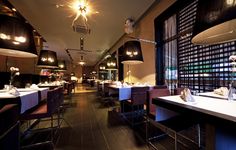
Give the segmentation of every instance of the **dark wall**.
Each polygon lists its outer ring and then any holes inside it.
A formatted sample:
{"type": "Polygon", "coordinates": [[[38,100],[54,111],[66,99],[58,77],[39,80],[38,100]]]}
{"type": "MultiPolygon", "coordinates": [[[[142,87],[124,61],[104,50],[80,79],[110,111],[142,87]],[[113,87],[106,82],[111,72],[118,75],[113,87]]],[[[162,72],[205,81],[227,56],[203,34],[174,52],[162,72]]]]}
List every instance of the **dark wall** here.
{"type": "MultiPolygon", "coordinates": [[[[13,83],[14,86],[20,88],[24,88],[27,83],[32,84],[39,84],[37,83],[48,81],[48,77],[47,76],[43,76],[32,74],[20,74],[19,76],[15,76],[13,83]]],[[[5,84],[9,84],[10,77],[10,73],[8,72],[0,72],[0,89],[3,89],[5,84]]]]}

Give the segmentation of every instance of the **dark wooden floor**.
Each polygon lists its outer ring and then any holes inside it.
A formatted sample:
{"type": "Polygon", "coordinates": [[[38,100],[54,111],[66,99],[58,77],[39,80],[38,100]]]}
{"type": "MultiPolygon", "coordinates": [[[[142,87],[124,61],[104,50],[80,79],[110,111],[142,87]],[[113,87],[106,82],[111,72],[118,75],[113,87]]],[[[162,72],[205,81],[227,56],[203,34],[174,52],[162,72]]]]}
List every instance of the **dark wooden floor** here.
{"type": "MultiPolygon", "coordinates": [[[[56,137],[54,142],[55,144],[54,149],[59,150],[148,150],[149,148],[145,142],[145,125],[136,126],[132,128],[117,112],[112,110],[103,104],[95,92],[93,93],[87,93],[73,94],[72,99],[72,106],[66,109],[64,116],[69,125],[63,122],[62,127],[58,133],[56,137]]],[[[168,137],[157,141],[158,149],[162,150],[172,150],[174,143],[168,137]]],[[[50,150],[53,148],[49,145],[48,147],[36,148],[31,149],[33,150],[50,150]]],[[[184,147],[180,146],[179,149],[182,150],[197,149],[192,146],[188,147],[184,147]]],[[[42,127],[50,126],[49,121],[44,124],[38,125],[42,127]]],[[[42,135],[36,136],[36,140],[39,139],[44,139],[42,135]]],[[[155,128],[152,133],[161,134],[155,128]]],[[[190,134],[194,134],[191,131],[190,134]]]]}
{"type": "Polygon", "coordinates": [[[122,120],[118,113],[113,111],[109,111],[108,107],[104,106],[97,97],[95,93],[88,93],[84,94],[75,94],[72,99],[73,107],[66,110],[65,117],[67,121],[71,124],[72,128],[64,127],[56,145],[56,149],[61,150],[79,150],[77,149],[86,150],[143,150],[148,149],[144,141],[141,136],[135,132],[129,125],[122,120]]]}

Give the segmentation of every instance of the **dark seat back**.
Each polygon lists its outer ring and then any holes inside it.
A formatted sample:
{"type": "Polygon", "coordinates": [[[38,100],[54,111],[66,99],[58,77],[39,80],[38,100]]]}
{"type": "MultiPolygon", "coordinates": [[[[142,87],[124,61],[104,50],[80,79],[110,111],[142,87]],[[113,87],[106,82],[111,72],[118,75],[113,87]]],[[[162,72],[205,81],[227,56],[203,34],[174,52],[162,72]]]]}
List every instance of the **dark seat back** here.
{"type": "Polygon", "coordinates": [[[174,95],[181,95],[181,91],[185,90],[184,89],[184,87],[178,87],[180,88],[175,88],[174,91],[174,95]]]}
{"type": "Polygon", "coordinates": [[[149,87],[132,87],[131,90],[131,101],[133,105],[139,105],[146,104],[147,94],[148,89],[149,91],[149,87]]]}
{"type": "Polygon", "coordinates": [[[60,104],[60,94],[59,92],[60,88],[54,88],[56,89],[49,90],[47,94],[47,113],[49,114],[53,114],[55,111],[56,113],[56,111],[60,104]]]}
{"type": "Polygon", "coordinates": [[[170,92],[169,89],[165,88],[161,89],[153,89],[148,92],[148,100],[147,109],[147,113],[148,115],[152,115],[155,116],[156,112],[156,107],[153,103],[152,105],[152,99],[155,98],[165,96],[170,96],[170,92]]]}

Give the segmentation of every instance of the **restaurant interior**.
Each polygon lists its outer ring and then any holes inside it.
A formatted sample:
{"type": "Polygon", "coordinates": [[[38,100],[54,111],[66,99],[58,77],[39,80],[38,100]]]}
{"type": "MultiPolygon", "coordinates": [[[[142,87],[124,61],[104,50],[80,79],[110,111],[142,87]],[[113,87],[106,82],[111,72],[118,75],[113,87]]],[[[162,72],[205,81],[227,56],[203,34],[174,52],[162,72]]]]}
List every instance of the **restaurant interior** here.
{"type": "Polygon", "coordinates": [[[119,0],[101,1],[89,0],[0,0],[0,144],[0,150],[117,150],[236,150],[236,83],[233,79],[236,79],[236,0],[119,0]]]}

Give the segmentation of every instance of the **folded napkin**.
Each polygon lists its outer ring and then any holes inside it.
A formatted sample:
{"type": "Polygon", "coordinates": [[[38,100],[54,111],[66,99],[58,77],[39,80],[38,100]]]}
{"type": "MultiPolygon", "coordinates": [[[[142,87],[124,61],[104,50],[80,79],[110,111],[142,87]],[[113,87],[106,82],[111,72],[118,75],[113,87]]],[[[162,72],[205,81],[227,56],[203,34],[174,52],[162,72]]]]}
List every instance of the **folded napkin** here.
{"type": "Polygon", "coordinates": [[[186,102],[195,102],[195,100],[192,95],[189,89],[188,88],[184,88],[183,92],[182,90],[181,92],[181,96],[180,97],[186,102]]]}
{"type": "Polygon", "coordinates": [[[214,94],[216,94],[224,96],[228,96],[229,91],[227,87],[221,87],[219,88],[214,90],[214,94]]]}
{"type": "Polygon", "coordinates": [[[39,89],[39,87],[35,84],[33,84],[29,87],[32,89],[39,89]]]}
{"type": "Polygon", "coordinates": [[[18,90],[16,90],[18,89],[14,87],[12,88],[7,92],[10,94],[15,96],[19,96],[20,94],[18,90]]]}

